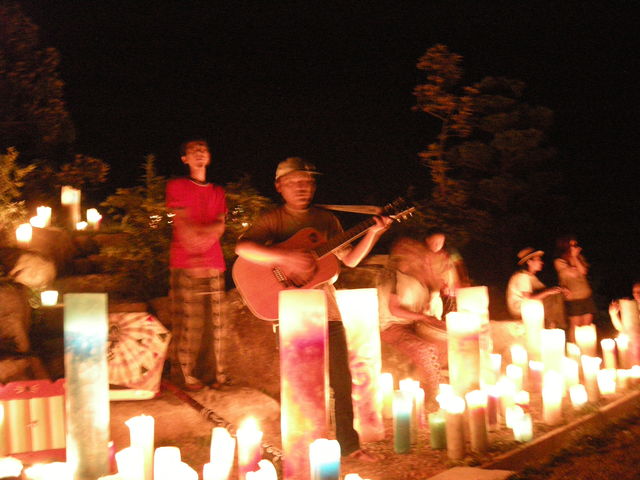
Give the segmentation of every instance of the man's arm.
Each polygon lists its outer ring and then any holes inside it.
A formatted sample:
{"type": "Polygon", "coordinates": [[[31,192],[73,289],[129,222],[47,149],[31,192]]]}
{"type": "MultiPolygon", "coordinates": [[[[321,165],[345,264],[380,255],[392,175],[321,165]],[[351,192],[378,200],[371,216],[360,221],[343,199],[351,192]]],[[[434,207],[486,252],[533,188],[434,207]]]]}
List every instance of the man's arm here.
{"type": "Polygon", "coordinates": [[[347,266],[352,268],[358,265],[362,260],[371,250],[382,234],[390,227],[392,220],[388,217],[375,216],[375,225],[369,228],[361,240],[342,258],[342,262],[347,266]]]}
{"type": "Polygon", "coordinates": [[[220,239],[224,232],[225,228],[225,215],[221,214],[217,219],[210,223],[206,224],[196,224],[189,219],[185,212],[179,209],[174,209],[174,234],[176,238],[184,248],[193,253],[201,253],[206,251],[220,239]]]}

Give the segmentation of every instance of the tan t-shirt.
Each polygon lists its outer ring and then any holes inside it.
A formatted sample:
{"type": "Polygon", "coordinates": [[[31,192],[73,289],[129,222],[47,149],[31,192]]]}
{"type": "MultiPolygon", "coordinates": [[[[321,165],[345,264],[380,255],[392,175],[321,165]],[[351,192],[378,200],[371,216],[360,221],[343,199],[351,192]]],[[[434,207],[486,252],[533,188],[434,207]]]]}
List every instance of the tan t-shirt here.
{"type": "MultiPolygon", "coordinates": [[[[586,276],[580,273],[577,268],[571,265],[565,260],[561,258],[556,258],[554,261],[554,265],[556,269],[560,286],[567,288],[570,291],[566,298],[570,301],[573,300],[579,300],[588,298],[592,295],[592,291],[586,276]]],[[[585,261],[585,266],[588,266],[585,261]]]]}
{"type": "Polygon", "coordinates": [[[524,294],[531,294],[537,291],[545,288],[545,285],[534,275],[525,270],[519,270],[512,275],[508,283],[506,294],[506,300],[508,309],[511,315],[515,318],[521,318],[521,305],[523,300],[528,297],[524,294]]]}

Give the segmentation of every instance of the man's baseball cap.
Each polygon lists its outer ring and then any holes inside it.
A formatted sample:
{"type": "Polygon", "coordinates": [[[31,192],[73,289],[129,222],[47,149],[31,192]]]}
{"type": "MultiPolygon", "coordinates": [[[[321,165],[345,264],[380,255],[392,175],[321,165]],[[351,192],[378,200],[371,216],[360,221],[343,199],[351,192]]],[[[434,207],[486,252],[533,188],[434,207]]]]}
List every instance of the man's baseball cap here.
{"type": "Polygon", "coordinates": [[[275,180],[277,180],[285,175],[286,175],[295,171],[304,171],[308,173],[316,175],[321,174],[316,169],[315,165],[299,157],[289,157],[279,163],[276,170],[275,176],[275,180]]]}

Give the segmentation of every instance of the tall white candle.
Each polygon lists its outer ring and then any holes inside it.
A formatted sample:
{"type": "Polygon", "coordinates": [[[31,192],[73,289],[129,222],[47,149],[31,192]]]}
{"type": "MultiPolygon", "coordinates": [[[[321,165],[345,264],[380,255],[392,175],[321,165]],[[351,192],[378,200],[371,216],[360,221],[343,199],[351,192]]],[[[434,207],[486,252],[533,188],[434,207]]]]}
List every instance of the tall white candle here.
{"type": "Polygon", "coordinates": [[[581,408],[587,403],[588,399],[587,392],[584,385],[580,384],[570,385],[569,390],[570,398],[573,408],[581,408]]]}
{"type": "Polygon", "coordinates": [[[465,395],[468,411],[471,450],[475,452],[482,453],[486,452],[489,444],[487,432],[486,414],[488,399],[487,394],[480,390],[474,390],[465,395]]]}
{"type": "Polygon", "coordinates": [[[565,332],[561,329],[544,329],[541,333],[541,341],[542,339],[541,352],[542,360],[544,367],[544,371],[547,372],[552,370],[559,373],[562,373],[562,360],[565,355],[565,332]]]}
{"type": "Polygon", "coordinates": [[[32,238],[32,232],[33,234],[32,226],[28,223],[24,223],[17,226],[15,234],[18,247],[27,249],[30,245],[32,238]]]}
{"type": "Polygon", "coordinates": [[[51,207],[45,206],[38,206],[36,209],[37,216],[42,219],[43,223],[43,226],[46,227],[50,226],[51,220],[51,215],[52,211],[51,207]]]}
{"type": "Polygon", "coordinates": [[[630,367],[629,356],[629,336],[623,333],[619,333],[615,340],[617,348],[618,356],[618,360],[620,364],[620,367],[626,369],[630,367]]]}
{"type": "Polygon", "coordinates": [[[481,320],[479,316],[475,314],[458,312],[450,312],[446,316],[448,351],[448,360],[450,383],[457,395],[461,396],[471,390],[480,389],[480,334],[481,320]]]}
{"type": "Polygon", "coordinates": [[[600,398],[600,392],[597,380],[597,372],[600,370],[601,358],[582,355],[581,360],[582,367],[584,378],[584,383],[588,396],[589,402],[597,402],[600,398]]]}
{"type": "Polygon", "coordinates": [[[564,386],[564,380],[561,374],[554,370],[550,370],[544,374],[543,381],[542,395],[543,407],[543,421],[548,425],[556,425],[562,422],[562,402],[564,386]]]}
{"type": "Polygon", "coordinates": [[[263,433],[259,429],[257,422],[253,417],[249,417],[241,423],[236,433],[238,453],[238,465],[239,479],[244,480],[246,473],[257,469],[258,463],[262,456],[262,452],[261,445],[263,433]]]}
{"type": "Polygon", "coordinates": [[[544,328],[544,308],[541,300],[525,299],[521,305],[521,315],[525,328],[526,348],[530,359],[536,361],[541,361],[541,332],[544,328]]]}
{"type": "Polygon", "coordinates": [[[131,446],[118,451],[115,455],[115,457],[118,469],[118,473],[122,476],[123,480],[145,480],[145,466],[143,450],[141,447],[135,446],[131,446]]]}
{"type": "Polygon", "coordinates": [[[599,390],[602,395],[611,395],[616,393],[616,369],[602,369],[597,372],[597,381],[599,390]]]}
{"type": "Polygon", "coordinates": [[[605,369],[617,369],[616,354],[616,350],[615,352],[616,345],[615,340],[610,338],[605,338],[600,341],[602,351],[603,365],[605,369]]]}
{"type": "Polygon", "coordinates": [[[210,462],[204,465],[204,480],[228,480],[233,465],[236,441],[229,433],[227,429],[222,427],[214,427],[212,430],[210,450],[210,462]]]}
{"type": "Polygon", "coordinates": [[[516,392],[523,389],[523,369],[517,365],[511,364],[506,366],[506,376],[512,380],[516,392]]]}
{"type": "Polygon", "coordinates": [[[155,448],[154,459],[154,480],[174,480],[176,477],[176,473],[182,460],[180,450],[178,447],[172,446],[166,446],[162,447],[155,448]]]}
{"type": "Polygon", "coordinates": [[[577,326],[575,328],[575,337],[576,343],[580,349],[582,355],[592,356],[593,357],[597,356],[597,333],[595,324],[589,324],[591,325],[577,326]]]}
{"type": "Polygon", "coordinates": [[[153,416],[145,415],[141,415],[130,418],[124,424],[130,429],[130,440],[131,446],[138,446],[142,452],[144,469],[144,480],[153,480],[153,463],[154,449],[155,421],[153,416]]]}
{"type": "Polygon", "coordinates": [[[464,399],[458,396],[451,396],[445,409],[446,413],[446,427],[447,453],[450,460],[459,460],[463,458],[466,452],[464,430],[464,419],[465,403],[464,399]]]}

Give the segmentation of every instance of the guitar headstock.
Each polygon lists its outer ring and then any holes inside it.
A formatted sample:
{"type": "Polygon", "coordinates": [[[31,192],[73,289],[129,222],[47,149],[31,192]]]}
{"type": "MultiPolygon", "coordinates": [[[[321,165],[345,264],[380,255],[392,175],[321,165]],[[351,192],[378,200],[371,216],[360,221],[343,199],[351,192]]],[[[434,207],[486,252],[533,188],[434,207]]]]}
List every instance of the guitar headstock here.
{"type": "Polygon", "coordinates": [[[416,207],[408,202],[404,198],[400,197],[383,207],[381,215],[386,216],[396,221],[400,222],[405,220],[409,218],[413,215],[416,210],[416,207]]]}

